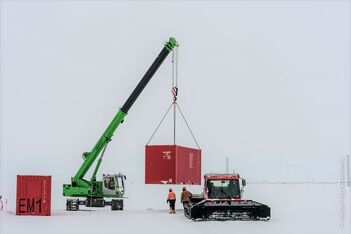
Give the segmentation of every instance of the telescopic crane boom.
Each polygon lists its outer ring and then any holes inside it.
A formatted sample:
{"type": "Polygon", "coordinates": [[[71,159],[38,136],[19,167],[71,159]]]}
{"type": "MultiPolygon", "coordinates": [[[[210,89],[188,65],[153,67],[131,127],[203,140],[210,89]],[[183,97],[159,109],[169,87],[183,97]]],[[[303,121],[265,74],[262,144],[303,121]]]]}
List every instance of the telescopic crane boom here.
{"type": "Polygon", "coordinates": [[[90,207],[103,207],[107,205],[111,205],[112,210],[118,210],[123,208],[124,181],[126,177],[121,174],[108,175],[103,175],[103,181],[96,181],[96,175],[102,160],[102,157],[108,143],[111,140],[114,133],[118,127],[124,120],[124,118],[136,100],[148,83],[165,59],[177,44],[177,42],[174,38],[170,38],[157,57],[126,101],[123,106],[119,110],[90,152],[83,153],[84,161],[75,175],[71,180],[71,184],[63,184],[63,196],[80,197],[86,197],[84,201],[77,199],[67,199],[66,206],[67,210],[78,210],[80,205],[84,205],[90,207]],[[97,163],[90,181],[83,178],[101,153],[101,155],[97,163]],[[106,197],[117,198],[119,199],[114,199],[110,202],[103,199],[106,197]]]}

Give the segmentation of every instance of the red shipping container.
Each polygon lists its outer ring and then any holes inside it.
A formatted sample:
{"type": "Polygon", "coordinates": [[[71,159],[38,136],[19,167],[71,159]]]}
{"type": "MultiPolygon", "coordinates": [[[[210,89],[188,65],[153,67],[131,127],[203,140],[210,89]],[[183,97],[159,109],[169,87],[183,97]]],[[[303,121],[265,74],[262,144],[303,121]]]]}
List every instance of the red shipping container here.
{"type": "Polygon", "coordinates": [[[17,175],[17,184],[16,215],[27,215],[50,216],[51,214],[51,176],[44,176],[22,175],[17,175]]]}
{"type": "Polygon", "coordinates": [[[201,150],[175,145],[146,145],[145,150],[145,183],[148,184],[201,184],[201,150]]]}

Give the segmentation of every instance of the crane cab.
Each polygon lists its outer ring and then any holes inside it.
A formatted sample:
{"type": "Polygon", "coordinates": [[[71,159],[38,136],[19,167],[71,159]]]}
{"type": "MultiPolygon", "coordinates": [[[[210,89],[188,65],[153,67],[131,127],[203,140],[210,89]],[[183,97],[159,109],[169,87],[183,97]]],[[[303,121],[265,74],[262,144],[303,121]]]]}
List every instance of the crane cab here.
{"type": "Polygon", "coordinates": [[[109,196],[113,197],[117,196],[118,197],[123,197],[125,190],[125,184],[126,176],[120,173],[119,174],[115,174],[111,175],[107,174],[103,174],[103,194],[107,196],[108,198],[109,196]]]}

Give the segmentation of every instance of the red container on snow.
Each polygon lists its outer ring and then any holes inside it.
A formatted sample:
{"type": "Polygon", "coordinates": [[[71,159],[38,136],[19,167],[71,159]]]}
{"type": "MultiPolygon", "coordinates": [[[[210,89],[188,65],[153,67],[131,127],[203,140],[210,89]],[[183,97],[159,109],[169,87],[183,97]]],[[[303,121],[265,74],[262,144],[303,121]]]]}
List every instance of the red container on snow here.
{"type": "Polygon", "coordinates": [[[16,215],[27,215],[50,216],[51,214],[51,176],[43,176],[21,175],[17,175],[17,188],[16,211],[16,215]]]}
{"type": "Polygon", "coordinates": [[[145,183],[148,184],[201,184],[201,150],[175,145],[147,145],[145,148],[145,183]]]}

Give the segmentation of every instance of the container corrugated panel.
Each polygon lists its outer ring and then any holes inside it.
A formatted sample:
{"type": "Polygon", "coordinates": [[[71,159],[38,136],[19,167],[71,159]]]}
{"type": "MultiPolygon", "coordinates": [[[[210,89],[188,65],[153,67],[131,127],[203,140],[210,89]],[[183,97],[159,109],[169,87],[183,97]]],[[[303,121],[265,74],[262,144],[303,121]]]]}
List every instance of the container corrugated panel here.
{"type": "Polygon", "coordinates": [[[147,145],[145,148],[145,183],[148,184],[201,184],[201,150],[175,145],[147,145]]]}
{"type": "Polygon", "coordinates": [[[175,147],[176,151],[176,176],[175,174],[176,180],[176,184],[201,184],[201,150],[181,146],[177,146],[175,147]]]}
{"type": "Polygon", "coordinates": [[[16,215],[28,215],[47,216],[51,216],[51,176],[24,175],[17,175],[17,187],[16,210],[16,215]]]}
{"type": "Polygon", "coordinates": [[[175,147],[172,145],[147,145],[145,148],[145,184],[151,184],[174,183],[175,177],[175,147]]]}

